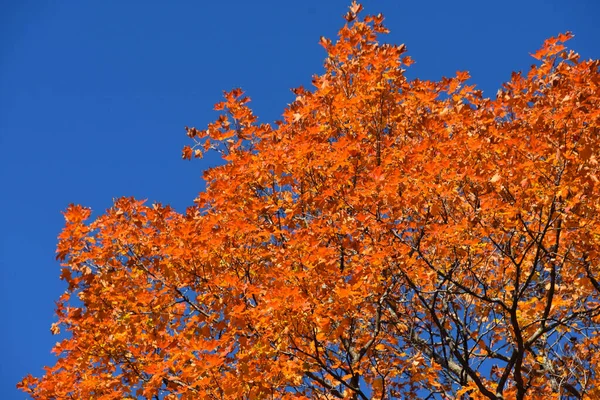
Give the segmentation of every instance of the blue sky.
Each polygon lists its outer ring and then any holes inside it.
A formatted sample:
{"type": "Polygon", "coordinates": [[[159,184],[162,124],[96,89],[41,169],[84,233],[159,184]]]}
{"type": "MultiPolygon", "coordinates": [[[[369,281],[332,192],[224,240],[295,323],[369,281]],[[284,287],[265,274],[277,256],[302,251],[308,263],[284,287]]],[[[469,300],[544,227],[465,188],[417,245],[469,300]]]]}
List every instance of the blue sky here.
{"type": "MultiPolygon", "coordinates": [[[[252,99],[255,112],[264,123],[276,120],[293,97],[289,89],[301,85],[310,86],[311,76],[320,72],[325,53],[318,43],[320,35],[334,38],[349,4],[348,0],[258,1],[82,1],[5,0],[0,5],[0,173],[2,177],[0,271],[0,397],[7,400],[25,398],[14,386],[25,373],[40,375],[42,366],[54,363],[50,350],[56,340],[49,332],[55,301],[65,288],[59,278],[59,265],[54,259],[55,240],[64,223],[60,213],[70,202],[90,206],[98,216],[118,197],[129,196],[170,204],[182,212],[204,187],[200,174],[214,159],[190,162],[181,160],[181,148],[188,143],[184,125],[202,128],[216,116],[211,107],[221,99],[222,91],[241,86],[252,99]]],[[[364,0],[367,13],[384,13],[390,33],[382,41],[407,45],[409,55],[417,62],[408,71],[408,76],[435,80],[459,70],[471,71],[472,82],[492,97],[513,70],[526,70],[535,61],[530,56],[546,38],[571,29],[577,36],[568,44],[585,58],[600,58],[600,3],[596,0],[440,1],[364,0]]]]}

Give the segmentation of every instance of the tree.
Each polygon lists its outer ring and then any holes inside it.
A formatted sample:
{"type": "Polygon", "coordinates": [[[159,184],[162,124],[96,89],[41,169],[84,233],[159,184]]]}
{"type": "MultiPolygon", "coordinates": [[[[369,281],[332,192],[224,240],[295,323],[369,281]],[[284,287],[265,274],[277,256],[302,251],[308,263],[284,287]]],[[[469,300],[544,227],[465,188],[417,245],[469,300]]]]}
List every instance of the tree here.
{"type": "Polygon", "coordinates": [[[525,74],[515,72],[493,101],[468,84],[466,71],[437,82],[405,79],[403,68],[412,64],[403,47],[377,43],[377,35],[387,32],[381,15],[357,18],[362,6],[353,3],[337,41],[320,40],[327,53],[324,75],[313,77],[314,90],[295,88],[296,98],[274,125],[258,124],[241,89],[232,90],[216,108],[223,114],[205,130],[187,129],[195,145],[184,148],[183,158],[201,157],[205,151],[218,151],[225,163],[206,172],[207,189],[183,215],[166,206],[124,198],[91,223],[89,209],[74,204],[67,209],[57,252],[64,265],[61,276],[70,286],[57,304],[58,321],[52,332],[65,329],[69,337],[56,345],[57,362],[42,378],[26,377],[18,386],[35,398],[261,399],[265,398],[378,399],[404,398],[469,399],[600,398],[600,166],[600,62],[583,60],[563,46],[570,32],[548,40],[533,56],[540,61],[525,74]]]}

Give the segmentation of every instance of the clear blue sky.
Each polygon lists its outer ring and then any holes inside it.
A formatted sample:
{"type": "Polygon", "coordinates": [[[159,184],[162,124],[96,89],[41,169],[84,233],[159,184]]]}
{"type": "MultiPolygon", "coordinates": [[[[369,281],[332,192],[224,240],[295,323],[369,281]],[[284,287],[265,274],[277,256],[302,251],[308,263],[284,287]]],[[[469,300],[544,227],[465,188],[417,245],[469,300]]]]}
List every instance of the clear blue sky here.
{"type": "MultiPolygon", "coordinates": [[[[91,206],[97,216],[118,196],[131,196],[170,204],[182,212],[203,188],[201,173],[211,160],[188,162],[180,159],[181,149],[187,142],[184,125],[203,127],[215,117],[211,106],[221,99],[221,91],[241,86],[253,100],[253,106],[261,121],[274,121],[293,98],[289,88],[310,84],[312,74],[320,72],[325,51],[317,44],[321,35],[334,38],[350,0],[258,1],[131,1],[65,1],[0,0],[0,152],[2,185],[1,204],[0,303],[0,398],[7,400],[25,398],[14,386],[25,373],[41,374],[41,366],[54,363],[50,351],[57,338],[49,333],[55,301],[65,287],[59,279],[59,265],[54,259],[55,240],[64,223],[60,213],[70,202],[91,206]]],[[[415,62],[408,76],[434,80],[462,69],[471,71],[472,81],[492,97],[513,70],[526,70],[534,61],[529,55],[548,37],[570,29],[577,36],[568,44],[586,58],[600,58],[600,2],[596,0],[440,1],[364,0],[367,13],[384,12],[391,34],[383,38],[386,42],[405,43],[415,62]]]]}

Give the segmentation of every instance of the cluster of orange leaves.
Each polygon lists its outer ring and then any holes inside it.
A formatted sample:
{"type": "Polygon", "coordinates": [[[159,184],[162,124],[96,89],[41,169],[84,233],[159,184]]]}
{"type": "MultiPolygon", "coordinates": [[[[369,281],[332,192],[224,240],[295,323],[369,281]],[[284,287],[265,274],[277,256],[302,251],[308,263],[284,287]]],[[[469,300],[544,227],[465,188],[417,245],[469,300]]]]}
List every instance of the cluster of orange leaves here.
{"type": "Polygon", "coordinates": [[[124,198],[91,223],[89,208],[69,206],[57,251],[69,290],[59,299],[53,332],[66,331],[67,337],[53,348],[58,360],[41,378],[26,377],[18,386],[35,398],[119,399],[123,398],[208,399],[319,398],[323,399],[454,398],[598,398],[600,383],[600,185],[600,78],[598,61],[584,61],[563,46],[569,33],[548,40],[534,56],[539,62],[525,74],[515,73],[492,101],[466,82],[470,76],[464,72],[437,82],[405,79],[404,68],[412,63],[404,47],[378,43],[377,34],[386,33],[382,15],[357,18],[362,8],[354,2],[336,41],[320,40],[327,53],[324,75],[313,77],[314,90],[294,89],[296,98],[276,124],[258,124],[241,89],[232,90],[215,108],[223,113],[205,130],[187,129],[195,145],[184,147],[183,158],[201,157],[206,151],[218,151],[224,164],[206,171],[207,189],[183,215],[170,208],[124,198]]]}

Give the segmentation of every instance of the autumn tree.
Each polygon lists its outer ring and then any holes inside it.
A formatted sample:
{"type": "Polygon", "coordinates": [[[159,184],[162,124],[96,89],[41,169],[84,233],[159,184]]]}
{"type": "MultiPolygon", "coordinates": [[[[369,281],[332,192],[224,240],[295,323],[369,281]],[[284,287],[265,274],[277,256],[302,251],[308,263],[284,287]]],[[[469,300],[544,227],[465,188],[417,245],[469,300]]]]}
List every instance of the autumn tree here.
{"type": "Polygon", "coordinates": [[[406,80],[403,69],[411,64],[404,47],[378,43],[377,36],[387,32],[381,15],[358,18],[361,6],[353,3],[337,41],[320,40],[327,53],[324,73],[313,78],[314,89],[294,88],[296,98],[276,124],[258,124],[241,89],[232,90],[216,108],[222,114],[204,130],[187,129],[194,145],[183,148],[184,159],[218,151],[224,163],[205,172],[207,188],[184,215],[167,206],[124,198],[91,223],[89,208],[69,206],[57,250],[68,289],[58,302],[55,332],[63,328],[68,337],[54,347],[58,359],[42,378],[26,377],[18,386],[37,399],[293,399],[390,399],[394,398],[465,399],[600,399],[600,166],[600,62],[583,60],[563,46],[570,32],[548,40],[533,56],[539,61],[526,73],[515,73],[492,100],[468,84],[466,71],[440,81],[406,80]]]}

